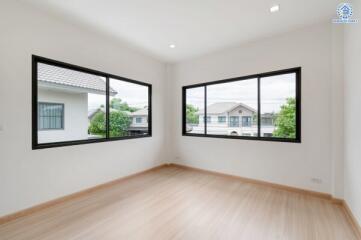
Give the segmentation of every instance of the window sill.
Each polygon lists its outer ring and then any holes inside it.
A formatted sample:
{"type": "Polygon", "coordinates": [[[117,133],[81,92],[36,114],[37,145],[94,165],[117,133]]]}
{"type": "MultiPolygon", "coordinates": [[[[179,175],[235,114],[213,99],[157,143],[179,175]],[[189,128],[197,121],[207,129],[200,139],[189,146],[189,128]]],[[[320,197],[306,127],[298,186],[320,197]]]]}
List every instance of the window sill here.
{"type": "Polygon", "coordinates": [[[33,150],[51,148],[58,147],[62,147],[76,145],[88,144],[93,143],[108,142],[121,140],[125,140],[143,138],[152,137],[151,133],[146,135],[136,136],[116,137],[107,138],[99,139],[94,139],[78,140],[74,141],[58,142],[48,143],[38,144],[34,144],[32,147],[33,150]]]}
{"type": "Polygon", "coordinates": [[[266,137],[262,137],[242,136],[233,136],[223,135],[203,134],[197,134],[187,133],[183,133],[182,136],[198,137],[213,138],[233,139],[244,140],[251,140],[264,141],[277,142],[296,143],[301,143],[301,139],[296,139],[280,138],[266,137]]]}

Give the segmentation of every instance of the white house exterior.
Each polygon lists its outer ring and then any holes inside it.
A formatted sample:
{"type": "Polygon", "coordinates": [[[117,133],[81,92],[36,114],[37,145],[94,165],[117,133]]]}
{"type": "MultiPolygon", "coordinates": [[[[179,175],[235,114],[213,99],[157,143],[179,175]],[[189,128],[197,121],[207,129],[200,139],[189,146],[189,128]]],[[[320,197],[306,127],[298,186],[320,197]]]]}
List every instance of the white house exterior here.
{"type": "Polygon", "coordinates": [[[38,142],[42,143],[58,141],[64,141],[86,139],[88,138],[88,119],[87,121],[88,107],[87,102],[88,98],[87,93],[74,93],[65,91],[61,91],[60,89],[55,90],[45,89],[41,87],[38,93],[38,103],[51,103],[62,104],[64,105],[63,112],[63,125],[61,129],[47,129],[49,130],[41,129],[38,130],[38,142]]]}
{"type": "MultiPolygon", "coordinates": [[[[38,66],[38,142],[41,143],[65,141],[89,139],[88,132],[88,93],[103,95],[105,96],[106,85],[104,80],[100,77],[93,75],[71,70],[45,64],[39,63],[38,66]],[[41,111],[47,111],[56,105],[62,107],[62,116],[57,119],[56,127],[50,127],[49,119],[44,120],[41,111]]],[[[111,88],[111,96],[117,93],[111,88]]]]}
{"type": "Polygon", "coordinates": [[[129,128],[129,131],[132,131],[130,132],[139,134],[144,134],[148,133],[148,108],[144,108],[131,113],[130,112],[131,120],[131,124],[129,128]]]}
{"type": "MultiPolygon", "coordinates": [[[[258,130],[256,118],[257,114],[256,110],[249,106],[241,103],[231,102],[219,102],[207,106],[207,134],[224,135],[253,136],[257,136],[257,132],[258,130]]],[[[204,133],[204,111],[203,109],[198,112],[199,118],[199,124],[196,125],[188,124],[187,131],[193,133],[204,133]]],[[[274,130],[273,120],[271,119],[272,125],[267,124],[267,127],[262,127],[262,135],[272,134],[274,130]]],[[[268,120],[269,116],[262,115],[262,122],[270,122],[266,120],[268,120]]]]}

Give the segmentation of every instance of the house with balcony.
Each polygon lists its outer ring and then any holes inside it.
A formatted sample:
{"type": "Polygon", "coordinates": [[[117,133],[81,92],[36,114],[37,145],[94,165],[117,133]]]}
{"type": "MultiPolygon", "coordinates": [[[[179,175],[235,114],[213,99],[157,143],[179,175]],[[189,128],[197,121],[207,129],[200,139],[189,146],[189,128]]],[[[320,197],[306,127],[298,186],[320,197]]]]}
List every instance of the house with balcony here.
{"type": "MultiPolygon", "coordinates": [[[[243,103],[231,102],[218,102],[207,106],[206,118],[204,114],[204,109],[198,110],[199,124],[190,124],[186,127],[188,132],[197,133],[204,133],[204,123],[207,122],[207,134],[221,135],[250,136],[258,136],[257,115],[257,110],[243,103]]],[[[261,132],[262,136],[271,136],[274,130],[274,119],[275,117],[273,113],[264,113],[261,120],[262,125],[261,132]]]]}

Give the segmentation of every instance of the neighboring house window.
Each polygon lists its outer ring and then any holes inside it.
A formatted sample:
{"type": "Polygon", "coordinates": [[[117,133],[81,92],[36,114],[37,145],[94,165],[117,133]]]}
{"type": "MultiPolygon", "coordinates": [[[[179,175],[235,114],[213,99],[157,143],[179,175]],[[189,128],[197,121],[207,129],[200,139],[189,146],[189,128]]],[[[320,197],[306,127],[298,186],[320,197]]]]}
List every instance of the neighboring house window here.
{"type": "MultiPolygon", "coordinates": [[[[151,85],[146,83],[124,78],[93,70],[36,56],[33,56],[32,101],[32,143],[33,149],[45,148],[125,139],[151,136],[151,85]],[[149,118],[149,123],[133,126],[133,116],[143,116],[149,118]],[[48,130],[62,130],[61,133],[48,130]],[[66,120],[64,117],[65,111],[64,106],[66,106],[66,120]]],[[[140,123],[146,121],[140,118],[140,123]]]]}
{"type": "Polygon", "coordinates": [[[203,117],[203,121],[205,121],[205,119],[207,123],[211,123],[211,116],[210,116],[205,117],[207,118],[203,117]]]}
{"type": "Polygon", "coordinates": [[[293,68],[284,70],[241,77],[197,84],[183,87],[183,120],[182,125],[183,135],[199,135],[213,137],[236,138],[243,139],[266,140],[284,142],[301,142],[301,68],[293,68]],[[210,116],[217,116],[218,121],[211,124],[207,120],[204,125],[195,124],[198,114],[207,118],[210,116]],[[235,130],[233,128],[247,127],[245,134],[241,128],[237,136],[233,134],[235,130]],[[221,123],[228,120],[227,126],[221,123]],[[230,116],[224,119],[224,115],[230,116]]]}
{"type": "Polygon", "coordinates": [[[230,116],[230,120],[229,125],[231,127],[239,127],[239,117],[237,116],[230,116]]]}
{"type": "Polygon", "coordinates": [[[40,102],[38,105],[38,129],[41,130],[55,130],[64,129],[64,104],[52,103],[44,103],[40,102]]]}
{"type": "Polygon", "coordinates": [[[273,124],[273,119],[269,117],[262,117],[261,122],[262,125],[265,126],[272,126],[273,124]]]}
{"type": "Polygon", "coordinates": [[[252,117],[250,116],[242,116],[242,126],[245,127],[251,127],[252,125],[252,117]]]}
{"type": "Polygon", "coordinates": [[[136,117],[136,123],[142,123],[142,118],[140,117],[136,117]]]}
{"type": "Polygon", "coordinates": [[[218,123],[225,123],[226,121],[226,116],[218,116],[218,123]]]}

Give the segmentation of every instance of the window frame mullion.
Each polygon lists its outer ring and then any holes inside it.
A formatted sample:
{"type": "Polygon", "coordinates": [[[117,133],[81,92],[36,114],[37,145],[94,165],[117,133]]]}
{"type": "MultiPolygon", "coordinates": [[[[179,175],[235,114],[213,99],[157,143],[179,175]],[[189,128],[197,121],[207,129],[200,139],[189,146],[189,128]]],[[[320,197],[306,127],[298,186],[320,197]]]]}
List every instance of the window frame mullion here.
{"type": "Polygon", "coordinates": [[[257,130],[258,128],[257,137],[260,138],[261,136],[261,78],[259,75],[257,78],[257,110],[257,130]]]}
{"type": "Polygon", "coordinates": [[[204,88],[204,100],[205,98],[204,103],[204,120],[203,118],[204,122],[204,135],[208,136],[207,135],[207,85],[205,85],[204,88]]]}
{"type": "Polygon", "coordinates": [[[106,76],[106,119],[105,123],[106,131],[106,139],[109,139],[110,137],[110,105],[109,103],[110,99],[109,92],[110,94],[110,81],[108,76],[106,76]]]}

